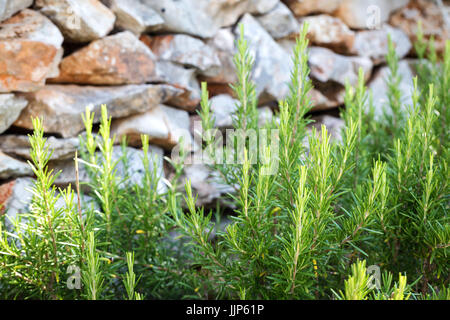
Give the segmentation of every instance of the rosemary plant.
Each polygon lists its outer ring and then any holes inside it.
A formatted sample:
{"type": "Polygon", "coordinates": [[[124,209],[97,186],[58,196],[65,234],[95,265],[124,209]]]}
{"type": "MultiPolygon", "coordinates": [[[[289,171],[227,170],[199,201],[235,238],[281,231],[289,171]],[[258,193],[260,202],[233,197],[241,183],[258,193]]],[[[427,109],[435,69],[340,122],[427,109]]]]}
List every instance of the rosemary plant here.
{"type": "Polygon", "coordinates": [[[110,120],[106,106],[101,107],[99,134],[94,133],[94,114],[87,108],[83,118],[87,134],[81,137],[80,158],[75,157],[77,184],[62,190],[54,186],[56,174],[47,168],[51,153],[45,138],[41,119],[33,119],[34,133],[30,135],[32,167],[35,175],[30,208],[14,217],[4,213],[0,218],[0,297],[22,299],[175,299],[179,298],[212,299],[450,299],[448,258],[450,241],[449,206],[449,116],[450,41],[443,57],[437,57],[432,40],[426,43],[420,30],[415,48],[419,57],[411,105],[405,105],[400,87],[399,61],[390,38],[387,59],[390,75],[387,81],[388,102],[382,116],[376,117],[371,95],[366,88],[362,69],[356,87],[346,84],[345,107],[341,114],[345,124],[339,141],[332,141],[326,127],[308,133],[309,113],[313,105],[309,95],[312,88],[307,60],[307,24],[303,24],[293,54],[288,97],[279,103],[279,111],[272,121],[262,126],[258,125],[257,96],[252,78],[253,60],[241,25],[235,60],[238,82],[232,86],[239,101],[233,116],[234,134],[222,140],[211,111],[206,84],[202,84],[201,116],[203,140],[211,169],[219,172],[222,180],[236,190],[228,196],[232,209],[198,207],[191,182],[182,180],[186,150],[181,146],[179,159],[165,158],[175,173],[170,180],[161,178],[157,170],[158,160],[149,145],[149,136],[142,135],[142,164],[145,170],[141,182],[131,184],[127,169],[129,164],[125,139],[118,148],[110,134],[110,120]],[[77,181],[81,167],[88,172],[88,182],[77,181]],[[219,220],[227,212],[230,224],[221,230],[219,220]],[[89,204],[81,190],[93,197],[94,204],[89,204]],[[120,147],[122,156],[118,159],[113,153],[120,147]]]}

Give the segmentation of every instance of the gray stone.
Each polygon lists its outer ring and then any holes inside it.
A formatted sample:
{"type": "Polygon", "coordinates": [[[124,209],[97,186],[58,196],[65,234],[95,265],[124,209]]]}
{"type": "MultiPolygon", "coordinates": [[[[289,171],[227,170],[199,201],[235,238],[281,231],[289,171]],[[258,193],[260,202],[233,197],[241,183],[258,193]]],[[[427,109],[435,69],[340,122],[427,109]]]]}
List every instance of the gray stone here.
{"type": "Polygon", "coordinates": [[[28,102],[27,100],[21,97],[18,97],[13,94],[0,94],[0,134],[7,130],[14,122],[19,116],[22,110],[27,106],[28,102]]]}
{"type": "Polygon", "coordinates": [[[41,12],[52,20],[61,30],[64,35],[66,40],[74,42],[88,42],[106,36],[113,28],[115,20],[115,15],[105,6],[100,1],[84,0],[79,0],[75,1],[69,0],[36,0],[35,5],[41,12]]]}
{"type": "Polygon", "coordinates": [[[207,41],[208,45],[214,48],[217,53],[220,62],[218,66],[214,66],[204,71],[198,73],[204,78],[203,79],[209,83],[235,83],[237,80],[233,58],[236,52],[235,43],[235,37],[230,28],[223,28],[218,31],[215,36],[207,41]]]}
{"type": "MultiPolygon", "coordinates": [[[[315,111],[325,110],[337,107],[343,104],[344,100],[345,90],[343,86],[335,82],[331,82],[321,83],[320,82],[313,85],[316,86],[309,91],[308,95],[311,100],[313,106],[312,110],[315,111]]],[[[284,39],[280,39],[277,43],[288,53],[291,60],[295,45],[295,40],[286,38],[284,39]]]]}
{"type": "Polygon", "coordinates": [[[193,140],[189,130],[189,114],[185,111],[176,109],[163,105],[159,105],[146,112],[121,119],[113,120],[111,128],[111,133],[116,135],[119,142],[123,136],[126,136],[130,145],[140,145],[141,141],[141,134],[145,134],[149,136],[150,143],[158,145],[170,150],[178,144],[180,137],[184,138],[186,148],[190,149],[193,148],[193,140]]]}
{"type": "MultiPolygon", "coordinates": [[[[28,177],[24,177],[13,180],[4,184],[0,185],[0,211],[6,212],[6,215],[11,219],[15,219],[19,213],[24,213],[29,212],[32,198],[31,188],[33,187],[34,183],[34,179],[28,177]]],[[[9,219],[6,219],[7,226],[10,226],[9,219]]]]}
{"type": "MultiPolygon", "coordinates": [[[[374,115],[377,120],[382,116],[384,110],[388,114],[393,114],[389,106],[388,93],[388,87],[386,83],[390,74],[390,69],[386,66],[380,69],[374,74],[373,78],[368,87],[373,95],[374,115]]],[[[402,94],[402,109],[405,110],[412,105],[412,93],[414,88],[412,79],[414,75],[407,60],[403,60],[399,62],[398,68],[401,79],[398,88],[402,94]]]]}
{"type": "Polygon", "coordinates": [[[177,35],[164,35],[151,37],[146,35],[143,40],[150,48],[155,55],[162,61],[168,61],[180,64],[189,67],[193,67],[202,71],[206,70],[215,66],[220,66],[220,61],[214,49],[198,39],[188,35],[179,34],[177,35]]]}
{"type": "Polygon", "coordinates": [[[100,109],[102,104],[107,104],[108,115],[114,118],[123,117],[138,113],[147,111],[168,100],[174,96],[181,93],[180,90],[168,85],[132,85],[112,87],[77,86],[75,85],[48,85],[36,92],[20,94],[29,100],[29,104],[22,112],[20,116],[14,125],[28,129],[33,129],[31,117],[41,117],[44,119],[43,124],[45,132],[61,134],[64,138],[76,136],[84,127],[81,116],[85,111],[86,107],[95,112],[95,123],[98,123],[101,115],[100,109]]]}
{"type": "MultiPolygon", "coordinates": [[[[0,185],[0,214],[5,212],[7,217],[6,222],[6,226],[10,231],[15,233],[16,230],[12,228],[11,222],[18,218],[20,214],[29,213],[32,209],[32,201],[33,195],[32,190],[36,182],[36,179],[25,177],[23,178],[18,178],[9,182],[0,185]]],[[[91,197],[80,193],[80,198],[83,208],[91,208],[100,210],[98,203],[91,197]]],[[[55,209],[62,209],[66,208],[66,204],[60,192],[55,192],[55,194],[58,198],[55,204],[55,209]]],[[[22,224],[26,224],[28,219],[22,216],[21,221],[22,224]]],[[[78,197],[76,192],[74,192],[74,198],[76,202],[78,197]]],[[[20,229],[25,225],[19,225],[20,229]]],[[[83,213],[83,218],[85,218],[85,213],[83,213]]]]}
{"type": "Polygon", "coordinates": [[[167,104],[191,112],[193,112],[199,103],[201,96],[201,90],[196,77],[196,70],[183,67],[174,63],[166,61],[162,61],[157,64],[165,83],[172,85],[183,92],[167,100],[167,104]]]}
{"type": "Polygon", "coordinates": [[[118,28],[131,31],[136,34],[157,30],[162,27],[164,20],[157,12],[147,5],[145,4],[144,0],[106,0],[105,2],[116,16],[116,20],[115,24],[118,28]]]}
{"type": "Polygon", "coordinates": [[[337,54],[327,48],[313,47],[309,51],[309,63],[311,71],[311,77],[323,82],[333,81],[344,86],[347,80],[353,85],[356,85],[358,81],[358,73],[359,67],[363,69],[366,79],[369,79],[372,71],[373,64],[370,59],[363,57],[350,57],[337,54]]]}
{"type": "Polygon", "coordinates": [[[291,34],[299,33],[300,26],[293,14],[286,6],[286,5],[280,2],[270,11],[264,15],[257,18],[259,22],[269,33],[272,37],[276,39],[285,37],[291,34]]]}
{"type": "Polygon", "coordinates": [[[320,133],[321,127],[324,124],[331,138],[331,141],[342,142],[342,130],[345,126],[345,121],[340,118],[327,115],[321,115],[323,116],[311,117],[315,122],[308,126],[309,130],[314,126],[320,133]]]}
{"type": "MultiPolygon", "coordinates": [[[[29,140],[29,136],[19,135],[12,135],[0,135],[0,150],[8,154],[21,157],[26,159],[31,160],[30,151],[31,146],[29,140]]],[[[75,152],[79,146],[79,138],[57,138],[53,136],[49,136],[51,137],[46,137],[48,145],[52,151],[49,161],[58,160],[71,159],[75,156],[75,152]]]]}
{"type": "Polygon", "coordinates": [[[7,155],[0,151],[0,179],[6,179],[18,177],[23,176],[29,176],[33,174],[31,167],[26,163],[15,159],[7,155]]]}
{"type": "MultiPolygon", "coordinates": [[[[248,41],[249,51],[255,61],[252,73],[252,79],[255,82],[257,95],[263,95],[262,99],[273,100],[279,100],[285,98],[289,91],[288,84],[290,77],[291,67],[292,63],[289,55],[281,46],[276,43],[268,33],[251,14],[245,14],[240,21],[244,26],[244,38],[248,41]]],[[[239,35],[239,30],[236,31],[239,35]]]]}
{"type": "MultiPolygon", "coordinates": [[[[215,96],[210,99],[211,107],[211,115],[215,121],[214,126],[221,129],[232,128],[233,124],[234,113],[236,112],[239,101],[226,94],[222,94],[215,96]]],[[[257,109],[258,113],[258,119],[261,126],[272,119],[273,113],[271,109],[267,107],[261,107],[257,109]]]]}
{"type": "MultiPolygon", "coordinates": [[[[250,52],[255,59],[255,63],[252,74],[252,78],[255,82],[257,91],[260,95],[260,102],[262,103],[274,100],[280,100],[285,98],[289,92],[288,83],[290,83],[290,78],[292,66],[292,55],[295,41],[291,39],[286,39],[275,42],[270,36],[258,23],[251,15],[245,15],[242,20],[245,26],[244,33],[249,45],[250,52]]],[[[313,110],[322,110],[337,107],[343,103],[342,87],[336,89],[334,85],[330,84],[331,90],[325,94],[317,90],[311,90],[309,94],[312,100],[314,106],[313,110]]],[[[360,59],[372,65],[370,59],[357,58],[347,58],[351,61],[359,62],[360,59]]],[[[327,52],[333,54],[329,49],[327,52]]],[[[328,61],[318,61],[321,63],[328,61]]],[[[338,79],[338,75],[334,78],[338,79]]],[[[319,74],[319,69],[316,73],[319,74]]],[[[335,55],[341,57],[343,56],[335,55]]]]}
{"type": "Polygon", "coordinates": [[[33,0],[0,0],[0,22],[4,20],[9,18],[21,10],[31,6],[33,4],[33,0]]]}
{"type": "Polygon", "coordinates": [[[253,14],[259,15],[264,14],[268,12],[274,8],[279,2],[279,0],[250,0],[249,3],[249,12],[253,14]]]}
{"type": "Polygon", "coordinates": [[[215,120],[215,126],[218,128],[228,128],[232,127],[233,121],[233,113],[236,112],[237,106],[239,103],[239,101],[226,94],[222,94],[213,97],[210,99],[212,116],[215,120]]]}
{"type": "Polygon", "coordinates": [[[258,125],[262,127],[263,126],[271,122],[274,116],[273,112],[271,108],[267,106],[262,106],[257,109],[258,113],[258,125]]]}
{"type": "Polygon", "coordinates": [[[197,0],[180,0],[176,1],[170,0],[144,0],[144,3],[156,11],[165,21],[161,28],[157,32],[183,33],[188,34],[202,38],[210,38],[217,32],[218,28],[217,24],[208,15],[199,4],[197,0]]]}
{"type": "Polygon", "coordinates": [[[411,41],[410,41],[408,36],[400,29],[394,28],[386,24],[381,29],[362,31],[356,33],[354,44],[352,52],[357,55],[371,58],[375,65],[386,61],[386,56],[388,53],[388,35],[389,33],[395,47],[396,53],[400,60],[408,54],[412,47],[411,41]]]}

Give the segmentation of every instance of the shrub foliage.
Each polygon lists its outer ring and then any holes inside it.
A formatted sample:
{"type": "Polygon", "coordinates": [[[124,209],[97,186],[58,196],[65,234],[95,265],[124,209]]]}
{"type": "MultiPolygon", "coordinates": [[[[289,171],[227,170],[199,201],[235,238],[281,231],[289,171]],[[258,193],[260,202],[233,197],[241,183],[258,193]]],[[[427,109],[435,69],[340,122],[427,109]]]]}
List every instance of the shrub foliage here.
{"type": "Polygon", "coordinates": [[[243,36],[238,40],[235,60],[238,82],[232,87],[239,100],[234,118],[234,128],[245,130],[278,130],[278,135],[262,147],[246,141],[240,151],[235,141],[229,141],[240,160],[233,164],[217,162],[214,122],[210,109],[206,84],[202,85],[201,115],[204,147],[223,182],[235,187],[236,192],[229,195],[233,208],[228,226],[220,228],[225,210],[218,205],[214,210],[198,206],[190,182],[182,180],[184,148],[178,161],[167,158],[176,173],[170,180],[160,181],[154,158],[149,151],[149,136],[142,136],[144,174],[141,183],[130,185],[129,177],[117,175],[118,161],[128,166],[125,143],[122,143],[124,155],[120,160],[113,160],[114,137],[110,135],[110,119],[103,105],[98,136],[93,133],[94,115],[87,110],[83,117],[87,135],[81,139],[81,158],[75,157],[76,167],[85,166],[91,181],[86,187],[78,185],[61,190],[53,185],[57,173],[47,169],[51,153],[44,136],[42,121],[34,118],[34,133],[30,135],[32,166],[36,177],[30,211],[13,218],[3,214],[0,225],[0,297],[11,299],[172,299],[183,298],[208,299],[450,299],[448,260],[450,240],[449,209],[449,116],[450,44],[447,40],[445,55],[440,61],[434,50],[433,42],[425,42],[420,32],[415,47],[418,57],[411,104],[404,102],[405,93],[398,88],[401,78],[393,43],[389,42],[388,101],[381,115],[375,116],[371,95],[365,86],[362,69],[356,87],[346,85],[345,108],[340,116],[346,121],[340,140],[332,142],[325,126],[308,134],[309,112],[313,106],[308,93],[312,89],[307,61],[307,26],[303,26],[295,47],[288,97],[279,103],[279,115],[261,128],[258,124],[256,91],[250,77],[253,61],[243,36]],[[382,273],[378,279],[367,272],[368,266],[378,266],[382,273]],[[80,190],[89,190],[95,202],[88,202],[80,190]],[[163,193],[158,186],[162,181],[167,187],[163,193]]]}

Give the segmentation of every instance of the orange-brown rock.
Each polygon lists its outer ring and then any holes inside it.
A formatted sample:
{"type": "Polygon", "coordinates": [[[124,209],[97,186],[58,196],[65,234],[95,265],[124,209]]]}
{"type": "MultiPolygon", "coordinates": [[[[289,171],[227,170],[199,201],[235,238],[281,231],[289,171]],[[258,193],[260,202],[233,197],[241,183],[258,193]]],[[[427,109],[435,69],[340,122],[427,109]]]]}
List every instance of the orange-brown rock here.
{"type": "Polygon", "coordinates": [[[83,84],[106,85],[133,84],[137,84],[149,82],[162,81],[157,69],[155,57],[151,50],[132,33],[128,31],[124,31],[92,42],[87,46],[64,58],[61,63],[59,76],[49,80],[51,83],[70,83],[83,84]]]}
{"type": "Polygon", "coordinates": [[[283,0],[293,12],[297,16],[303,16],[308,15],[314,13],[331,13],[338,8],[339,5],[342,0],[283,0]]]}
{"type": "Polygon", "coordinates": [[[313,106],[312,111],[319,111],[331,109],[338,107],[344,103],[344,96],[345,90],[339,86],[335,85],[331,85],[327,84],[324,88],[320,88],[320,91],[316,89],[311,89],[308,95],[310,98],[313,106]]]}
{"type": "Polygon", "coordinates": [[[46,78],[57,75],[57,66],[61,59],[63,52],[61,46],[63,39],[62,35],[56,26],[49,19],[35,11],[26,9],[0,24],[0,92],[21,91],[25,92],[34,91],[38,89],[44,85],[46,78]]]}
{"type": "Polygon", "coordinates": [[[15,182],[14,180],[11,181],[0,185],[0,217],[5,211],[5,205],[11,196],[13,192],[13,189],[15,182]]]}
{"type": "Polygon", "coordinates": [[[419,0],[411,0],[408,5],[391,16],[390,24],[403,30],[410,38],[413,43],[417,40],[416,36],[418,29],[418,22],[421,21],[424,35],[426,39],[430,39],[433,35],[437,52],[443,53],[445,49],[445,43],[450,37],[450,25],[447,25],[450,21],[446,23],[443,15],[444,13],[433,1],[419,0]]]}
{"type": "Polygon", "coordinates": [[[208,92],[210,97],[211,97],[222,94],[227,94],[233,97],[235,97],[235,95],[234,90],[230,87],[229,83],[208,83],[208,92]]]}
{"type": "Polygon", "coordinates": [[[302,18],[300,21],[302,23],[307,22],[309,25],[307,38],[315,45],[329,48],[339,53],[346,54],[350,53],[353,47],[355,36],[355,32],[349,29],[340,19],[324,14],[320,15],[302,18]]]}

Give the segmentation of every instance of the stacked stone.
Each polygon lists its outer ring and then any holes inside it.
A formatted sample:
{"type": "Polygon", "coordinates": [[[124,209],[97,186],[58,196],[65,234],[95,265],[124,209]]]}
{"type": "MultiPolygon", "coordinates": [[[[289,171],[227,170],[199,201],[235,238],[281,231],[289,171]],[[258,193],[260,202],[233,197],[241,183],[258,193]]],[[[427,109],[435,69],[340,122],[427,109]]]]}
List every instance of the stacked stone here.
{"type": "MultiPolygon", "coordinates": [[[[364,69],[368,86],[373,90],[375,107],[378,111],[386,101],[386,88],[383,81],[388,72],[385,65],[388,33],[393,38],[400,59],[414,55],[411,43],[415,36],[417,20],[423,20],[425,35],[436,39],[438,50],[442,51],[449,32],[442,11],[430,0],[331,0],[106,0],[0,0],[0,203],[13,206],[17,198],[27,199],[23,186],[32,182],[32,171],[25,161],[30,159],[27,134],[32,128],[31,117],[42,117],[50,146],[55,149],[50,165],[65,172],[55,181],[62,186],[74,182],[73,157],[78,145],[77,135],[84,133],[81,115],[87,105],[95,114],[95,122],[99,123],[100,105],[106,104],[112,120],[112,131],[119,140],[126,135],[130,143],[131,176],[142,174],[139,158],[139,134],[149,135],[153,153],[160,156],[158,172],[164,176],[162,155],[169,153],[182,135],[190,151],[198,147],[194,141],[191,123],[198,118],[195,114],[200,102],[200,81],[207,81],[217,128],[225,128],[231,126],[231,116],[236,104],[229,84],[236,81],[233,62],[236,39],[239,35],[238,23],[245,24],[244,36],[255,59],[252,76],[260,102],[260,122],[272,118],[272,107],[287,95],[291,66],[291,53],[302,24],[308,22],[310,26],[308,36],[311,45],[309,53],[310,76],[316,87],[310,92],[315,111],[332,111],[344,104],[344,83],[356,84],[359,67],[364,69]]],[[[186,174],[199,194],[200,203],[212,202],[230,189],[208,180],[214,175],[203,167],[197,165],[186,168],[186,174]]],[[[408,94],[412,88],[410,62],[402,59],[400,69],[403,76],[402,89],[408,94]]],[[[342,120],[323,114],[316,119],[330,126],[338,138],[342,120]]]]}

